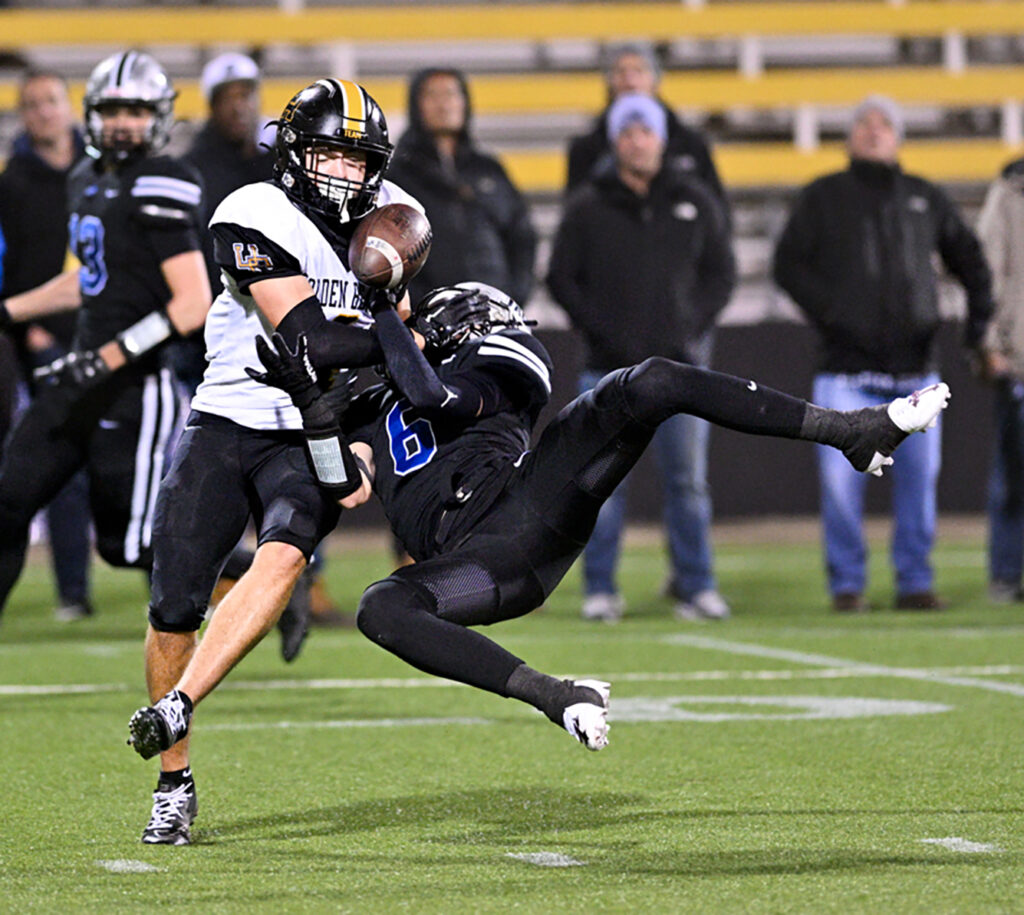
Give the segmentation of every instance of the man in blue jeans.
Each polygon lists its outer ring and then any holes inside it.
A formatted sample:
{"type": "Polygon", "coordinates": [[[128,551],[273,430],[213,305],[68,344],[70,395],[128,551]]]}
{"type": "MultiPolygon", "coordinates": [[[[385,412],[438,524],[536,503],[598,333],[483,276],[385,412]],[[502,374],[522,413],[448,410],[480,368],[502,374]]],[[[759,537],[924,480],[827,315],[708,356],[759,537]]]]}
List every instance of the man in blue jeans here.
{"type": "MultiPolygon", "coordinates": [[[[820,334],[822,354],[812,398],[820,407],[853,409],[880,404],[937,382],[935,337],[941,322],[933,257],[936,253],[967,292],[966,346],[974,348],[980,344],[993,308],[990,272],[979,243],[942,190],[923,179],[903,173],[898,162],[903,133],[902,114],[890,98],[869,95],[854,111],[848,140],[849,168],[816,180],[801,191],[775,252],[774,276],[820,334]]],[[[896,609],[935,610],[943,606],[934,589],[930,558],[936,523],[936,487],[940,466],[941,439],[938,429],[909,443],[893,473],[893,512],[892,558],[896,581],[896,609]]],[[[862,530],[864,477],[840,467],[820,450],[821,493],[828,583],[835,611],[865,611],[867,551],[862,530]]]]}
{"type": "MultiPolygon", "coordinates": [[[[727,302],[735,283],[735,267],[726,212],[716,192],[665,155],[667,128],[665,109],[647,95],[621,95],[609,108],[606,127],[615,156],[569,196],[551,255],[548,283],[554,296],[584,337],[587,358],[579,389],[586,392],[607,372],[657,355],[706,368],[710,361],[714,319],[727,302]]],[[[708,424],[692,415],[677,415],[661,424],[652,441],[662,475],[671,567],[668,589],[677,600],[677,617],[724,619],[730,609],[715,587],[710,538],[711,505],[706,480],[708,424]]],[[[621,485],[601,510],[584,556],[584,618],[615,622],[625,609],[615,581],[626,494],[621,485]]]]}

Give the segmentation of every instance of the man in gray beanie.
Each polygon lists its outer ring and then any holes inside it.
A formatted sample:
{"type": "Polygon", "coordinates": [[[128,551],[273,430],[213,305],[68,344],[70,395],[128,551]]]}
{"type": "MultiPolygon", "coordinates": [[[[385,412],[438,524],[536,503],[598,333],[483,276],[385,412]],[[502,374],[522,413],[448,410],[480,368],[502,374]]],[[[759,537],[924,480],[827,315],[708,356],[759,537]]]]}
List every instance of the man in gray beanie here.
{"type": "MultiPolygon", "coordinates": [[[[854,409],[882,403],[938,381],[935,339],[941,320],[933,256],[936,252],[967,292],[966,346],[974,348],[980,345],[993,307],[990,272],[976,236],[964,223],[951,200],[937,185],[903,172],[898,159],[904,133],[902,112],[890,98],[871,94],[853,110],[848,140],[849,168],[817,179],[801,191],[775,251],[774,276],[820,334],[821,355],[811,400],[824,407],[854,409]]],[[[935,429],[901,454],[902,462],[893,474],[895,608],[903,610],[937,610],[943,605],[935,593],[930,556],[935,534],[937,480],[940,468],[941,432],[935,429]]],[[[865,611],[867,550],[862,531],[863,483],[818,451],[827,572],[834,611],[865,611]]]]}
{"type": "MultiPolygon", "coordinates": [[[[647,94],[626,93],[614,100],[605,118],[606,137],[614,156],[568,197],[551,253],[548,282],[551,292],[585,340],[585,368],[579,379],[580,393],[591,389],[606,372],[658,356],[706,367],[711,361],[715,318],[728,301],[735,283],[735,265],[725,207],[708,186],[665,154],[670,135],[669,117],[663,105],[647,94]],[[622,302],[638,302],[625,316],[622,302]]],[[[696,416],[674,416],[655,431],[652,445],[659,463],[671,567],[666,589],[675,599],[678,618],[725,620],[730,608],[716,588],[710,532],[712,509],[706,477],[709,426],[696,416]]],[[[625,604],[618,589],[616,572],[626,499],[624,482],[603,506],[584,554],[584,619],[614,622],[623,614],[625,604]]]]}
{"type": "Polygon", "coordinates": [[[595,169],[605,166],[613,158],[613,150],[608,138],[607,114],[613,102],[622,95],[637,94],[648,96],[664,111],[667,129],[665,156],[677,171],[685,172],[702,181],[728,211],[725,193],[710,154],[707,142],[699,132],[683,124],[657,94],[662,72],[652,45],[642,42],[612,45],[607,51],[605,74],[608,91],[608,105],[596,119],[588,132],[572,139],[568,151],[568,173],[566,191],[570,191],[594,175],[595,169]]]}

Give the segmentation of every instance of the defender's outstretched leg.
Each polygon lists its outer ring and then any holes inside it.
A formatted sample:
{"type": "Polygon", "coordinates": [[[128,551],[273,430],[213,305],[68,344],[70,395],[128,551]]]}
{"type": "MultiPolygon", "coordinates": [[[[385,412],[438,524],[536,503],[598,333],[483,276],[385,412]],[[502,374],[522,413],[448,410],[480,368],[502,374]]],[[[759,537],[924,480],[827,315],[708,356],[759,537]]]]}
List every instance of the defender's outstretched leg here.
{"type": "Polygon", "coordinates": [[[487,622],[488,609],[495,614],[490,622],[500,620],[498,590],[486,570],[478,564],[445,558],[413,565],[366,589],[360,602],[356,625],[368,638],[420,670],[531,704],[590,750],[599,750],[608,744],[607,714],[610,685],[601,681],[560,679],[538,672],[488,638],[455,620],[472,618],[475,623],[487,622]]]}

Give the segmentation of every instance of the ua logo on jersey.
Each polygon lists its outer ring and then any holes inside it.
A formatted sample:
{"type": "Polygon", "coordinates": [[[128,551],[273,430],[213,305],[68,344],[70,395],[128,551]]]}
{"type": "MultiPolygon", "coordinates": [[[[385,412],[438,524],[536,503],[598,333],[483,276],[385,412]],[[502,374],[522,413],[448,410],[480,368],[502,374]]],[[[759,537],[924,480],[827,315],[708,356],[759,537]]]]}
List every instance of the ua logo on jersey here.
{"type": "Polygon", "coordinates": [[[272,268],[273,264],[270,257],[259,252],[258,247],[254,244],[233,243],[232,247],[237,268],[256,272],[263,268],[272,268]]]}

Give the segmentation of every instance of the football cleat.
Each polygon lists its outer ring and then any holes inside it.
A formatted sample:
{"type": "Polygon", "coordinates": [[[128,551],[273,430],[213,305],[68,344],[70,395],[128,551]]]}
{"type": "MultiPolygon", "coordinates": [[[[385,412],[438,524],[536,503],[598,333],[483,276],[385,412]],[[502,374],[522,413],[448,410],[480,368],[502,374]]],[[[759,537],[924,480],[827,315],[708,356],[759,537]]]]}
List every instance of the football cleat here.
{"type": "Polygon", "coordinates": [[[184,694],[177,690],[172,690],[153,706],[141,708],[134,713],[129,723],[130,736],[127,742],[145,759],[149,759],[159,753],[169,749],[186,736],[191,722],[193,707],[191,700],[184,694]]]}
{"type": "Polygon", "coordinates": [[[846,416],[856,437],[854,443],[842,450],[857,471],[882,476],[883,468],[892,464],[891,454],[900,443],[911,434],[935,427],[939,415],[948,405],[950,394],[948,386],[940,382],[893,401],[887,405],[848,412],[846,416]]]}
{"type": "Polygon", "coordinates": [[[609,726],[607,722],[607,716],[610,693],[610,684],[599,680],[580,680],[576,681],[565,681],[572,691],[571,702],[564,710],[562,718],[565,729],[589,750],[598,751],[607,746],[609,726]]]}
{"type": "Polygon", "coordinates": [[[312,612],[311,582],[310,573],[307,569],[297,580],[287,605],[278,620],[277,625],[281,638],[281,653],[284,661],[289,663],[297,657],[308,634],[312,612]]]}
{"type": "Polygon", "coordinates": [[[197,814],[198,807],[196,790],[194,781],[190,779],[176,787],[160,781],[153,795],[153,806],[150,820],[142,834],[142,842],[146,844],[186,845],[191,843],[190,828],[197,814]]]}

